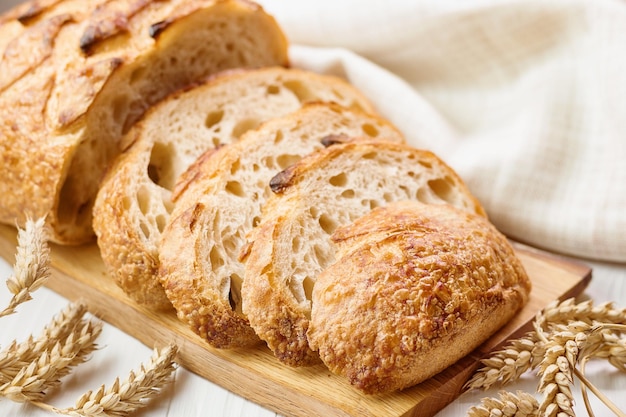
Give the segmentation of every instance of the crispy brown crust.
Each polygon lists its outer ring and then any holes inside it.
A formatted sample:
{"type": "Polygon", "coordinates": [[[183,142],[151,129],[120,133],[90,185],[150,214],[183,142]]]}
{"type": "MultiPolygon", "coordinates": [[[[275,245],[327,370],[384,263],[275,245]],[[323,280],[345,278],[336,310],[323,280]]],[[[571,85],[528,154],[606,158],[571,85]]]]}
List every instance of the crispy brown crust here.
{"type": "Polygon", "coordinates": [[[377,209],[350,225],[339,229],[334,237],[339,246],[338,261],[320,275],[313,290],[311,324],[308,335],[312,347],[319,350],[320,356],[330,370],[347,377],[354,386],[368,394],[381,393],[404,388],[419,383],[446,368],[473,350],[510,319],[527,302],[531,285],[524,269],[507,240],[485,218],[445,205],[426,205],[416,202],[401,202],[377,209]]]}
{"type": "Polygon", "coordinates": [[[107,204],[96,205],[94,213],[94,227],[98,232],[98,245],[107,272],[130,297],[139,303],[154,309],[163,310],[171,309],[172,305],[166,296],[160,284],[156,278],[159,266],[157,249],[149,247],[145,244],[145,238],[127,214],[129,201],[126,186],[126,178],[134,174],[132,167],[124,166],[118,162],[111,168],[117,174],[109,179],[109,186],[102,189],[102,195],[98,196],[107,204]]]}
{"type": "Polygon", "coordinates": [[[155,0],[130,0],[121,2],[111,2],[101,5],[95,9],[90,22],[85,29],[79,40],[79,48],[87,55],[91,55],[98,44],[114,36],[128,31],[129,20],[136,14],[155,0]]]}
{"type": "Polygon", "coordinates": [[[163,277],[162,284],[169,299],[176,310],[179,318],[190,326],[192,330],[216,348],[228,348],[252,346],[261,342],[250,326],[247,319],[240,313],[236,313],[228,302],[219,296],[213,284],[208,281],[201,266],[196,260],[207,252],[202,248],[202,226],[205,207],[201,204],[197,204],[184,212],[176,218],[172,220],[168,239],[173,239],[182,244],[177,245],[175,254],[162,252],[169,261],[166,265],[162,265],[158,276],[163,277]]]}
{"type": "MultiPolygon", "coordinates": [[[[276,357],[283,363],[293,367],[308,366],[319,363],[320,359],[318,354],[310,349],[307,334],[309,325],[308,320],[308,312],[301,310],[293,300],[293,296],[286,287],[278,282],[271,266],[275,257],[274,253],[275,245],[253,245],[255,250],[250,251],[245,259],[246,264],[255,266],[266,265],[262,279],[255,280],[254,285],[249,285],[248,269],[242,290],[244,310],[251,324],[260,338],[265,341],[276,357]],[[248,301],[254,299],[254,304],[248,301]]],[[[255,231],[255,242],[278,242],[281,231],[278,226],[284,218],[280,217],[259,227],[255,231]]]]}
{"type": "Polygon", "coordinates": [[[234,60],[205,60],[211,71],[190,65],[181,66],[190,71],[167,79],[171,62],[183,62],[187,52],[190,57],[195,44],[184,41],[199,30],[209,29],[206,18],[213,13],[259,20],[259,30],[268,31],[266,62],[251,65],[288,65],[287,42],[276,22],[259,7],[242,0],[181,0],[173,1],[135,0],[70,2],[57,0],[42,0],[25,3],[0,16],[0,131],[4,138],[0,150],[4,170],[0,183],[0,192],[5,196],[0,206],[0,223],[22,226],[28,217],[46,217],[51,230],[51,239],[57,243],[78,244],[94,239],[91,212],[98,185],[107,166],[119,152],[118,144],[122,135],[146,108],[173,91],[234,65],[234,60]],[[168,21],[156,39],[147,32],[151,24],[168,21]]]}
{"type": "MultiPolygon", "coordinates": [[[[303,300],[295,282],[307,279],[314,282],[323,267],[316,259],[328,257],[325,240],[319,242],[319,247],[305,253],[295,262],[288,261],[293,255],[293,240],[302,239],[306,229],[311,227],[318,230],[322,222],[321,217],[315,218],[314,211],[332,217],[326,202],[340,212],[339,201],[358,201],[358,198],[340,197],[343,187],[327,187],[331,182],[330,173],[343,172],[349,168],[365,176],[369,165],[379,164],[374,161],[381,154],[390,163],[382,162],[376,176],[368,178],[374,184],[382,178],[385,167],[397,169],[394,181],[403,181],[409,187],[422,188],[430,186],[428,178],[444,179],[455,192],[451,192],[467,210],[484,217],[484,210],[455,172],[430,152],[416,149],[404,144],[375,141],[357,141],[332,146],[312,153],[278,175],[281,190],[264,205],[262,224],[249,234],[250,244],[242,255],[246,266],[242,292],[244,303],[244,312],[259,335],[279,358],[288,358],[288,364],[295,366],[307,365],[315,355],[304,342],[311,307],[307,300],[303,300]],[[419,171],[420,166],[426,175],[408,175],[412,170],[419,171]],[[359,169],[353,166],[358,161],[359,169]]],[[[367,210],[362,203],[357,210],[367,210]]],[[[377,192],[384,193],[384,188],[378,188],[377,192]]]]}
{"type": "MultiPolygon", "coordinates": [[[[266,183],[277,169],[314,150],[322,147],[321,138],[336,131],[362,133],[364,124],[370,127],[386,140],[404,142],[402,135],[395,127],[379,117],[347,109],[333,103],[306,103],[299,109],[263,122],[260,126],[243,134],[239,140],[201,155],[179,179],[178,184],[184,184],[184,191],[178,196],[171,218],[161,237],[159,259],[161,263],[160,278],[167,294],[183,319],[197,331],[202,326],[201,335],[216,347],[236,347],[247,340],[240,335],[255,334],[241,312],[240,283],[244,269],[239,257],[240,251],[246,252],[245,236],[261,216],[261,207],[268,193],[266,183]],[[229,184],[238,184],[238,192],[232,193],[229,184]],[[228,325],[228,315],[232,316],[232,326],[228,325]],[[220,329],[222,335],[217,330],[210,332],[205,329],[220,329]]],[[[306,347],[306,322],[296,343],[306,347]]],[[[289,352],[296,348],[280,350],[287,353],[280,360],[290,361],[289,352]]],[[[261,320],[272,315],[259,310],[261,320]]],[[[284,339],[272,341],[272,345],[290,341],[284,339]]],[[[315,354],[311,358],[319,360],[315,354]]],[[[237,106],[244,112],[243,106],[237,106]]]]}

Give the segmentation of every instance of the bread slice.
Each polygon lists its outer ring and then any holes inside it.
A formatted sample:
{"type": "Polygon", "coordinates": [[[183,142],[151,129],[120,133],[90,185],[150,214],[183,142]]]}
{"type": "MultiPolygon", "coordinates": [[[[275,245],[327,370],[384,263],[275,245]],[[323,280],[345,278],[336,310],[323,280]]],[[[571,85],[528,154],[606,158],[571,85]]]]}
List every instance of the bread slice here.
{"type": "Polygon", "coordinates": [[[513,317],[529,298],[531,284],[524,268],[507,239],[485,218],[449,205],[431,205],[413,201],[395,202],[375,209],[353,223],[337,229],[331,237],[337,246],[336,261],[318,276],[312,294],[311,318],[308,334],[310,344],[330,370],[347,378],[351,384],[367,394],[378,394],[406,388],[426,380],[470,353],[513,317]]]}
{"type": "Polygon", "coordinates": [[[311,307],[311,294],[318,274],[334,262],[335,249],[330,237],[339,226],[348,224],[375,208],[399,200],[416,200],[431,204],[450,204],[477,215],[485,215],[484,210],[455,172],[430,152],[416,149],[404,144],[370,141],[334,145],[310,155],[275,176],[270,183],[274,193],[264,206],[262,221],[250,234],[249,251],[245,257],[245,272],[242,287],[243,312],[261,339],[265,340],[278,359],[292,366],[307,365],[319,360],[317,354],[310,349],[307,337],[311,307]]]}
{"type": "Polygon", "coordinates": [[[220,71],[232,68],[288,64],[286,39],[276,21],[259,6],[246,0],[103,1],[56,0],[52,1],[30,1],[0,16],[0,115],[0,156],[2,163],[0,182],[0,223],[23,225],[27,218],[45,217],[50,227],[52,240],[66,244],[76,244],[93,240],[92,207],[100,181],[107,166],[119,152],[119,139],[148,107],[172,92],[220,71]]]}
{"type": "Polygon", "coordinates": [[[171,196],[176,180],[204,151],[233,142],[245,132],[263,121],[286,114],[299,108],[308,101],[333,101],[343,105],[373,111],[371,105],[361,93],[342,79],[301,70],[269,67],[253,70],[234,70],[214,77],[207,82],[171,96],[154,106],[123,140],[126,148],[110,169],[103,181],[95,203],[93,224],[106,268],[125,292],[138,302],[156,308],[172,308],[157,278],[159,264],[157,247],[160,236],[174,207],[171,196]]]}
{"type": "Polygon", "coordinates": [[[181,184],[170,220],[162,234],[159,255],[160,266],[159,275],[166,293],[181,319],[214,347],[223,348],[246,346],[260,341],[241,311],[241,281],[244,276],[244,268],[239,258],[247,233],[260,221],[262,205],[271,193],[268,182],[277,173],[309,153],[344,135],[358,135],[404,143],[403,135],[388,122],[376,116],[332,104],[314,103],[281,118],[273,119],[244,134],[239,141],[223,147],[200,158],[186,173],[186,181],[181,184]]]}

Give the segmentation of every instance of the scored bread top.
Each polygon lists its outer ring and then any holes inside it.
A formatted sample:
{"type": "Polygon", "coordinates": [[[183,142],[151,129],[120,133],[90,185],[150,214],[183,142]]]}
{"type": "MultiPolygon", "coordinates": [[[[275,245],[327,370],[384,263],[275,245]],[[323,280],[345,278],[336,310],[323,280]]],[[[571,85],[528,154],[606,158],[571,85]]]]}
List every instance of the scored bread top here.
{"type": "Polygon", "coordinates": [[[272,181],[274,193],[264,206],[261,222],[249,235],[250,244],[245,259],[245,272],[242,288],[243,311],[259,336],[264,340],[280,360],[291,365],[306,365],[320,359],[309,347],[306,334],[311,310],[311,292],[318,274],[334,262],[334,246],[329,238],[338,226],[348,224],[376,207],[400,200],[416,200],[431,204],[450,204],[484,217],[484,210],[455,172],[432,153],[402,144],[374,141],[337,144],[315,152],[275,176],[272,181]]]}
{"type": "Polygon", "coordinates": [[[240,0],[177,0],[163,1],[141,0],[51,0],[27,2],[0,16],[0,152],[3,174],[0,178],[0,222],[22,225],[28,217],[46,217],[54,241],[67,244],[81,243],[93,239],[92,206],[104,170],[119,152],[118,143],[120,138],[148,107],[172,92],[222,70],[230,68],[288,64],[286,39],[275,20],[252,2],[240,0]]]}
{"type": "Polygon", "coordinates": [[[446,368],[471,352],[508,321],[528,300],[531,284],[523,266],[506,238],[485,218],[449,205],[430,205],[412,201],[404,201],[377,208],[350,224],[337,229],[331,238],[337,245],[336,262],[318,275],[312,295],[311,319],[308,335],[311,344],[331,371],[344,376],[357,388],[369,394],[377,394],[405,388],[423,381],[446,368]]]}
{"type": "Polygon", "coordinates": [[[359,91],[340,78],[302,70],[277,67],[267,67],[257,69],[228,71],[211,77],[208,81],[171,95],[151,108],[147,113],[122,139],[124,151],[108,171],[95,201],[93,225],[106,268],[125,292],[138,302],[157,308],[172,307],[157,279],[159,264],[157,249],[158,241],[175,205],[171,198],[177,180],[185,171],[202,153],[238,140],[243,133],[266,120],[284,115],[298,109],[306,102],[317,101],[335,102],[348,107],[373,111],[372,105],[359,91]]]}
{"type": "Polygon", "coordinates": [[[260,221],[262,205],[270,195],[269,181],[275,174],[339,135],[359,135],[404,143],[403,136],[396,128],[381,118],[356,110],[350,110],[333,103],[313,103],[281,118],[275,118],[244,134],[239,141],[226,145],[202,158],[187,170],[186,180],[165,230],[162,234],[159,249],[159,276],[168,297],[178,312],[178,316],[190,325],[192,329],[216,347],[236,347],[258,342],[258,338],[241,311],[241,281],[244,276],[244,268],[238,257],[246,242],[246,235],[260,221]]]}

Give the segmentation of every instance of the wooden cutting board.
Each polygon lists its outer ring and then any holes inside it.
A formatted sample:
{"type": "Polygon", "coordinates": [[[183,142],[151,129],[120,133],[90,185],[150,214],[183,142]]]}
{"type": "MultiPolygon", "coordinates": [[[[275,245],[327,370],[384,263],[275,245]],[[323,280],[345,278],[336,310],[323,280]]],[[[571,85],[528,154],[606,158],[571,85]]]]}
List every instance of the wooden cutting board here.
{"type": "MultiPolygon", "coordinates": [[[[516,244],[516,250],[533,282],[533,290],[528,304],[512,321],[478,349],[443,372],[417,386],[396,393],[374,396],[363,395],[341,378],[332,374],[322,365],[301,369],[293,369],[280,364],[266,348],[219,350],[210,347],[178,320],[174,312],[152,312],[133,302],[106,276],[98,249],[94,244],[80,247],[52,246],[52,276],[46,286],[70,300],[84,299],[93,314],[141,341],[149,347],[162,346],[172,341],[179,346],[178,363],[187,369],[241,396],[286,416],[301,417],[309,416],[384,417],[432,416],[460,395],[463,385],[479,365],[479,359],[501,345],[509,338],[519,336],[529,329],[535,314],[556,299],[564,300],[582,292],[591,279],[591,270],[585,265],[574,263],[516,244]]],[[[0,224],[0,255],[13,264],[16,246],[16,230],[0,224]]]]}

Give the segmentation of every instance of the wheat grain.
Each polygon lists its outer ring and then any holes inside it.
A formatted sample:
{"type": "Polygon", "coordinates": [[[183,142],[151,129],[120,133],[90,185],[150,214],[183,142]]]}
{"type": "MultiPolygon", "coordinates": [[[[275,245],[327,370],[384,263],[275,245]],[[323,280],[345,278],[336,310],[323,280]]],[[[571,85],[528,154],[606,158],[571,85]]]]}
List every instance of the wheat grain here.
{"type": "Polygon", "coordinates": [[[543,327],[546,324],[556,325],[580,321],[589,324],[596,324],[600,323],[609,324],[626,324],[626,308],[619,309],[614,306],[614,303],[609,302],[594,306],[592,301],[590,300],[575,304],[575,299],[571,298],[560,303],[555,301],[549,305],[542,311],[536,315],[535,323],[543,327]]]}
{"type": "Polygon", "coordinates": [[[86,305],[79,302],[77,303],[71,303],[52,319],[37,338],[30,336],[25,342],[18,343],[14,341],[6,348],[0,352],[0,385],[9,382],[16,376],[19,371],[40,356],[44,351],[49,350],[58,342],[65,340],[75,328],[81,324],[81,320],[87,310],[86,305]]]}
{"type": "Polygon", "coordinates": [[[13,275],[8,278],[7,282],[7,286],[13,296],[8,305],[4,310],[0,311],[0,317],[6,316],[14,313],[17,306],[31,299],[31,293],[35,291],[42,286],[49,275],[49,247],[47,243],[47,233],[44,219],[42,218],[35,221],[27,220],[24,229],[18,230],[18,243],[13,275]]]}
{"type": "Polygon", "coordinates": [[[100,334],[102,327],[100,322],[84,321],[81,326],[72,330],[64,340],[55,342],[52,348],[43,350],[36,358],[19,370],[12,379],[0,386],[0,395],[17,402],[34,401],[41,401],[49,390],[58,386],[61,378],[69,373],[73,367],[85,361],[87,357],[95,348],[95,340],[100,334]]]}
{"type": "Polygon", "coordinates": [[[524,373],[530,369],[534,368],[541,360],[544,351],[542,343],[538,343],[531,332],[523,337],[512,341],[503,349],[494,353],[491,357],[480,361],[485,366],[479,369],[465,385],[465,389],[487,389],[496,383],[503,385],[515,381],[524,373]]]}
{"type": "MultiPolygon", "coordinates": [[[[618,309],[611,302],[594,306],[590,300],[575,305],[573,298],[562,302],[554,302],[536,315],[533,325],[534,330],[520,339],[514,340],[504,349],[494,353],[491,357],[481,361],[483,365],[468,382],[465,387],[469,389],[489,387],[497,382],[504,384],[515,379],[527,370],[537,368],[539,377],[538,391],[544,395],[538,404],[537,415],[561,417],[574,415],[572,386],[575,377],[580,380],[583,397],[589,416],[593,417],[586,389],[590,390],[618,416],[626,416],[584,376],[585,363],[591,358],[604,358],[620,371],[626,372],[626,341],[621,337],[626,331],[626,309],[618,309]]],[[[472,409],[471,416],[504,416],[512,410],[509,406],[500,400],[491,399],[472,409]]]]}
{"type": "Polygon", "coordinates": [[[539,366],[538,374],[540,378],[538,392],[545,394],[539,406],[540,411],[546,415],[562,413],[568,416],[574,416],[573,405],[573,395],[571,390],[573,369],[578,360],[580,341],[586,335],[582,332],[561,331],[551,335],[550,339],[546,344],[546,351],[543,359],[539,366]]]}
{"type": "Polygon", "coordinates": [[[538,401],[530,394],[520,391],[515,394],[505,391],[501,391],[498,398],[485,398],[481,400],[481,405],[472,407],[468,410],[467,417],[491,417],[495,416],[518,417],[534,417],[539,416],[538,401]]]}
{"type": "Polygon", "coordinates": [[[170,380],[175,369],[174,359],[178,349],[172,344],[160,350],[155,349],[152,357],[147,365],[142,364],[138,371],[131,371],[127,379],[121,383],[118,377],[108,389],[103,385],[97,391],[88,391],[79,398],[73,407],[62,409],[55,408],[46,404],[36,403],[40,407],[53,411],[59,414],[88,417],[125,416],[137,410],[146,406],[148,401],[157,395],[170,380]]]}

